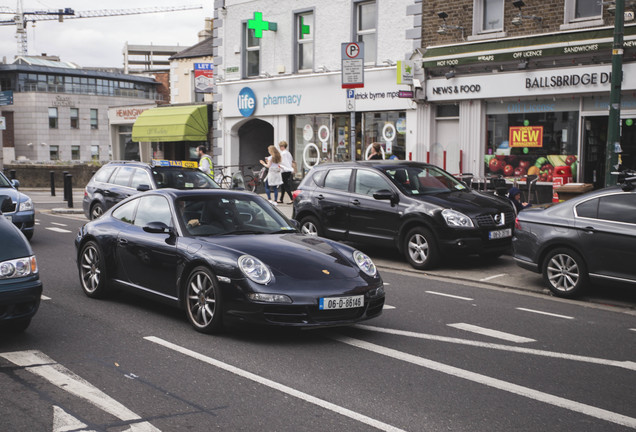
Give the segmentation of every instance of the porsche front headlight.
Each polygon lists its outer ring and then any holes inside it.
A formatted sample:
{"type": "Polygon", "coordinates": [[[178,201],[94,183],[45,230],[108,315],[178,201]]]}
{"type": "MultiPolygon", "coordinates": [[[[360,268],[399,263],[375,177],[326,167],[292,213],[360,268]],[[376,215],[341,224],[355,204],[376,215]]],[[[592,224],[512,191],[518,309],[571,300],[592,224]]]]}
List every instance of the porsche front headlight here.
{"type": "Polygon", "coordinates": [[[272,274],[268,267],[260,260],[250,255],[244,255],[238,258],[238,266],[246,277],[259,284],[266,285],[272,280],[272,274]]]}
{"type": "Polygon", "coordinates": [[[377,274],[377,270],[375,265],[371,259],[367,255],[360,251],[356,250],[353,254],[354,261],[357,265],[363,272],[369,276],[373,277],[377,274]]]}

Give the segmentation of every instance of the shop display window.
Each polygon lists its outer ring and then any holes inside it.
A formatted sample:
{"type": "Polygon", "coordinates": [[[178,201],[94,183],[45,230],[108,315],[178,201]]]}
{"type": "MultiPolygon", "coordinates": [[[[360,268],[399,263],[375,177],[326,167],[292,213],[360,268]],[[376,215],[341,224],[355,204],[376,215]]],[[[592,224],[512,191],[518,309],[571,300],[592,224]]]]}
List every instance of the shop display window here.
{"type": "Polygon", "coordinates": [[[486,176],[502,176],[506,178],[519,178],[536,175],[539,181],[550,182],[562,175],[576,179],[578,170],[578,156],[577,152],[578,134],[578,112],[574,111],[552,112],[487,115],[487,139],[486,152],[484,158],[486,176]]]}
{"type": "Polygon", "coordinates": [[[370,145],[375,142],[380,142],[385,153],[385,159],[394,158],[405,160],[406,138],[406,111],[389,111],[387,112],[374,112],[364,113],[364,129],[362,137],[363,146],[357,150],[359,159],[365,159],[370,145]]]}

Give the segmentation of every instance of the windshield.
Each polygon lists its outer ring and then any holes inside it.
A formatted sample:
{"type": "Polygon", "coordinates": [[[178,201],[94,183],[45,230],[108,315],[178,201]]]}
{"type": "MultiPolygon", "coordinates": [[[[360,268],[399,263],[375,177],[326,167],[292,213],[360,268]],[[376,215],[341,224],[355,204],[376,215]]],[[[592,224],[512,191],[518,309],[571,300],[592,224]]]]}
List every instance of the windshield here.
{"type": "Polygon", "coordinates": [[[439,168],[434,166],[405,166],[403,167],[386,169],[385,173],[393,182],[399,188],[407,195],[422,195],[456,191],[463,190],[467,190],[467,187],[452,176],[439,168]]]}
{"type": "Polygon", "coordinates": [[[218,189],[219,187],[208,175],[197,169],[191,169],[176,167],[154,167],[152,171],[154,178],[158,188],[195,189],[218,189]]]}
{"type": "Polygon", "coordinates": [[[228,235],[235,234],[266,234],[296,232],[295,228],[265,200],[255,195],[213,194],[202,196],[195,196],[178,199],[175,203],[180,221],[190,235],[197,236],[228,235]]]}
{"type": "Polygon", "coordinates": [[[0,173],[0,187],[5,188],[12,188],[12,186],[9,180],[3,175],[5,174],[0,173]]]}

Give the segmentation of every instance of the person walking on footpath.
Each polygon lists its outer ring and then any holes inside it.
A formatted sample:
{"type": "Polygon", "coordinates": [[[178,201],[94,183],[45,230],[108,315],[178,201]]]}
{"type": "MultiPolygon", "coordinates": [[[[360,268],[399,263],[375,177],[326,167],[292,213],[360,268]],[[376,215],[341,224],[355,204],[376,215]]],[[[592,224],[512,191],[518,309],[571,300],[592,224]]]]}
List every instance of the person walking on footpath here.
{"type": "Polygon", "coordinates": [[[292,154],[288,150],[288,146],[287,142],[283,140],[279,144],[280,152],[282,160],[281,164],[282,172],[282,177],[281,194],[280,201],[278,201],[279,204],[283,204],[284,198],[285,193],[287,193],[290,199],[290,205],[293,201],[292,190],[292,177],[294,173],[293,167],[293,163],[294,163],[292,154]]]}
{"type": "Polygon", "coordinates": [[[279,186],[283,183],[282,176],[282,168],[281,166],[282,158],[280,153],[274,145],[269,145],[268,150],[270,156],[266,158],[266,161],[260,159],[260,163],[268,169],[268,173],[265,186],[267,198],[271,203],[276,204],[277,202],[279,186]],[[271,192],[274,191],[274,201],[271,201],[271,192]]]}
{"type": "Polygon", "coordinates": [[[211,156],[206,154],[206,148],[203,144],[197,147],[197,154],[199,157],[199,169],[203,172],[207,174],[214,180],[214,168],[211,156]]]}

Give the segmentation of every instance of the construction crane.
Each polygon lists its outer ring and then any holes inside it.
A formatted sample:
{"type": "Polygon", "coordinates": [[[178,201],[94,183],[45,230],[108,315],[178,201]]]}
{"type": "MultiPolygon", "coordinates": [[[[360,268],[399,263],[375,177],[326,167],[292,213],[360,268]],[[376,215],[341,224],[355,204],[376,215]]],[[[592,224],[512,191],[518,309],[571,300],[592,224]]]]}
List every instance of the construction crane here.
{"type": "Polygon", "coordinates": [[[6,6],[0,7],[0,15],[5,14],[10,14],[14,17],[9,20],[0,20],[0,26],[16,25],[16,29],[17,49],[18,55],[28,55],[27,30],[27,24],[39,21],[44,21],[57,20],[62,23],[65,19],[91,18],[154,13],[180,11],[204,8],[202,5],[190,5],[170,7],[157,7],[143,8],[121,9],[108,9],[85,11],[79,11],[77,12],[70,8],[54,10],[44,10],[24,11],[22,4],[22,0],[18,0],[16,9],[12,10],[6,6]]]}

